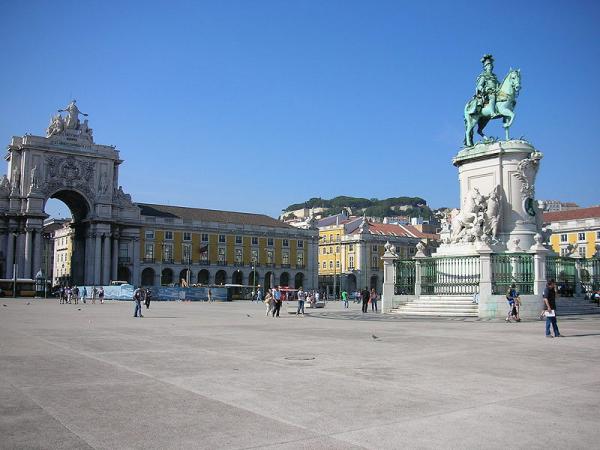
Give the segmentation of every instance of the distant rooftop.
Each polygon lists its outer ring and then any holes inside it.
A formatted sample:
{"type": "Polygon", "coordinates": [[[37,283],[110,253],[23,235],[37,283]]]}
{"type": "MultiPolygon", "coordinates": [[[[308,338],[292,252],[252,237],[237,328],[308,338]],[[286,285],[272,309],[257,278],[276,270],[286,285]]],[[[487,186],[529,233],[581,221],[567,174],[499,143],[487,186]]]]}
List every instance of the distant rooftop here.
{"type": "Polygon", "coordinates": [[[568,210],[549,212],[543,212],[543,222],[546,223],[569,220],[577,220],[589,218],[600,218],[600,206],[593,206],[595,207],[581,208],[568,210]]]}
{"type": "Polygon", "coordinates": [[[140,209],[143,216],[166,218],[177,218],[188,221],[199,221],[223,223],[260,226],[290,229],[293,228],[289,225],[266,215],[260,214],[226,211],[196,208],[155,204],[139,203],[135,203],[140,209]]]}

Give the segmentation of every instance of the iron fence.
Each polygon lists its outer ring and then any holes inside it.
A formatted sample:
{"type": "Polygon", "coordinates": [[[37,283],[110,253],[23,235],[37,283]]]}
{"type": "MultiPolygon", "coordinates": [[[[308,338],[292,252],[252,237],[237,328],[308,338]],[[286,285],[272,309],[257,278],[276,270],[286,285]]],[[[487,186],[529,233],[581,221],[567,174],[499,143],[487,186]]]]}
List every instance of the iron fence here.
{"type": "Polygon", "coordinates": [[[420,260],[421,272],[421,293],[424,295],[462,295],[460,296],[472,295],[479,292],[480,274],[480,269],[479,256],[461,256],[457,257],[428,258],[420,260]]]}
{"type": "Polygon", "coordinates": [[[414,260],[410,259],[408,260],[395,260],[396,277],[394,289],[395,295],[415,295],[416,269],[416,265],[414,260]]]}
{"type": "Polygon", "coordinates": [[[594,259],[588,259],[582,260],[579,273],[579,279],[581,283],[582,293],[589,297],[593,291],[594,292],[600,290],[600,259],[592,258],[594,259]]]}
{"type": "Polygon", "coordinates": [[[546,258],[546,278],[549,280],[554,279],[556,283],[558,293],[563,297],[569,297],[573,296],[575,292],[576,274],[576,260],[573,258],[557,256],[550,256],[546,258]]]}
{"type": "Polygon", "coordinates": [[[529,295],[534,294],[534,275],[533,256],[528,254],[491,254],[492,276],[492,294],[505,294],[513,283],[516,285],[516,289],[520,294],[529,295]]]}

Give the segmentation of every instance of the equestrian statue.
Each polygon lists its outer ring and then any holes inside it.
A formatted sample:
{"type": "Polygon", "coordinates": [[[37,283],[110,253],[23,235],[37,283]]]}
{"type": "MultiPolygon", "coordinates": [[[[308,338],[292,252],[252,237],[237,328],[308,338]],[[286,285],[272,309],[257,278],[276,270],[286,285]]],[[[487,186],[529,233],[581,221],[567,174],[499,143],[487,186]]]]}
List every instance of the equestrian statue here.
{"type": "Polygon", "coordinates": [[[516,105],[516,100],[521,87],[521,77],[519,69],[515,70],[511,69],[501,84],[493,71],[494,67],[494,60],[491,54],[487,54],[482,57],[483,71],[476,79],[476,91],[473,97],[467,103],[464,110],[465,130],[465,136],[464,143],[466,147],[473,146],[473,133],[475,125],[477,125],[477,133],[482,137],[484,141],[489,140],[482,131],[491,119],[502,118],[507,140],[509,139],[509,129],[514,119],[514,109],[516,105]]]}

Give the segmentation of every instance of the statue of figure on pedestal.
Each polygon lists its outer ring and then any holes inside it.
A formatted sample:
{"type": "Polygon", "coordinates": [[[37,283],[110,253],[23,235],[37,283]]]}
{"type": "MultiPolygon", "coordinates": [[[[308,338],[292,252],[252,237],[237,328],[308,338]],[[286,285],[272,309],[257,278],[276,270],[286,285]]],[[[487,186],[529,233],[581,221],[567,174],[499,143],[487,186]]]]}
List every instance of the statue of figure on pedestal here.
{"type": "Polygon", "coordinates": [[[45,137],[48,137],[62,133],[64,131],[65,125],[64,121],[61,115],[57,114],[51,118],[51,121],[46,131],[47,132],[47,136],[45,137]]]}
{"type": "Polygon", "coordinates": [[[516,99],[521,88],[520,79],[521,81],[520,70],[511,70],[500,85],[493,69],[494,58],[489,54],[482,56],[483,71],[477,78],[475,95],[468,101],[464,109],[465,131],[464,145],[468,147],[473,145],[473,133],[475,125],[478,125],[477,132],[484,140],[488,139],[482,131],[491,119],[502,118],[507,140],[509,139],[509,129],[514,119],[514,109],[516,105],[516,99]]]}
{"type": "Polygon", "coordinates": [[[79,129],[80,122],[79,119],[79,115],[88,116],[88,114],[81,112],[78,108],[76,104],[76,100],[72,100],[66,108],[58,110],[58,112],[67,112],[68,114],[66,120],[66,128],[71,129],[79,129]]]}
{"type": "Polygon", "coordinates": [[[486,204],[485,219],[485,227],[484,232],[494,240],[497,240],[498,229],[501,211],[501,186],[497,185],[492,192],[489,197],[486,204]]]}

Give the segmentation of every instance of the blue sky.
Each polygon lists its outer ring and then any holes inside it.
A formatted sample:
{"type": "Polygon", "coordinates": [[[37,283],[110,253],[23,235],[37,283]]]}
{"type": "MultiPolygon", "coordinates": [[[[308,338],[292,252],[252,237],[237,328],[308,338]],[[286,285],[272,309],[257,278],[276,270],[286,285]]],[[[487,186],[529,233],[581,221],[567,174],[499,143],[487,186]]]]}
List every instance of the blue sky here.
{"type": "MultiPolygon", "coordinates": [[[[265,213],[274,216],[289,204],[318,196],[329,198],[338,195],[382,198],[402,195],[421,196],[432,206],[458,206],[457,170],[449,162],[462,145],[464,103],[472,96],[482,54],[494,53],[498,78],[503,78],[511,66],[521,68],[523,86],[511,135],[525,137],[545,154],[537,183],[537,197],[574,201],[586,206],[600,203],[598,192],[600,97],[598,70],[600,55],[600,6],[592,1],[513,2],[295,1],[150,1],[36,1],[4,3],[0,20],[0,136],[8,144],[12,135],[43,134],[52,113],[75,97],[81,110],[87,113],[97,143],[116,145],[124,159],[119,180],[135,201],[265,213]]],[[[499,123],[492,123],[487,132],[498,137],[502,133],[499,123]]]]}

